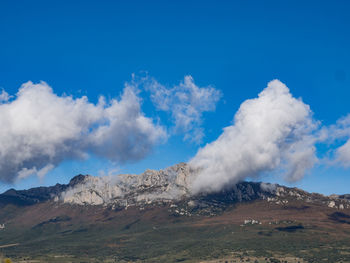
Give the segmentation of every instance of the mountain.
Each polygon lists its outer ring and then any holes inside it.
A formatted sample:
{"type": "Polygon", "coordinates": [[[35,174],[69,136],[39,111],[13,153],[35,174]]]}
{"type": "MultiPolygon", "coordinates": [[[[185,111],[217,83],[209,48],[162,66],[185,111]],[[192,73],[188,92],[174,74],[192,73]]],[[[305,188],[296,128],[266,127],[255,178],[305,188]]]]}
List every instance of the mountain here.
{"type": "Polygon", "coordinates": [[[350,195],[336,195],[326,196],[280,185],[254,182],[241,182],[218,192],[191,194],[191,178],[195,172],[184,162],[159,171],[147,170],[139,175],[128,174],[116,176],[98,177],[87,175],[77,175],[67,184],[59,184],[49,187],[41,187],[18,191],[11,189],[0,195],[0,252],[18,262],[73,262],[220,262],[243,262],[241,260],[256,262],[317,262],[328,260],[327,262],[350,262],[350,195]]]}
{"type": "Polygon", "coordinates": [[[78,175],[71,179],[70,183],[66,185],[64,184],[56,184],[55,186],[45,187],[40,187],[32,188],[28,190],[20,190],[10,189],[0,195],[0,208],[9,204],[12,204],[20,206],[31,205],[50,200],[56,196],[58,196],[62,193],[68,189],[73,187],[83,182],[86,177],[85,175],[78,175]]]}
{"type": "Polygon", "coordinates": [[[273,184],[250,182],[242,182],[215,193],[209,193],[191,194],[190,185],[191,173],[193,173],[186,163],[181,163],[159,171],[153,170],[147,170],[143,173],[139,175],[131,174],[123,174],[116,176],[96,177],[89,175],[84,175],[80,174],[72,178],[68,184],[59,184],[49,187],[40,187],[18,191],[11,189],[0,195],[0,204],[3,206],[10,203],[17,205],[31,205],[47,201],[52,200],[58,203],[65,203],[81,205],[98,205],[114,209],[127,208],[133,206],[143,208],[148,205],[187,204],[187,207],[200,209],[206,207],[212,207],[224,209],[229,205],[239,202],[258,200],[264,200],[282,205],[288,203],[289,198],[339,209],[350,208],[350,194],[326,196],[314,193],[309,193],[297,188],[289,188],[281,185],[273,184]]]}

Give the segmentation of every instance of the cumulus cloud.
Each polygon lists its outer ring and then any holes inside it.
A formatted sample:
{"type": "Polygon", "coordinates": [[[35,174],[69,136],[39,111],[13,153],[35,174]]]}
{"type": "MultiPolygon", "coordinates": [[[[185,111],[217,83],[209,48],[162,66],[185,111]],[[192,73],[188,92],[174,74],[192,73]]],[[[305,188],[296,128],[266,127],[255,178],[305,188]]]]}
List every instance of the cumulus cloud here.
{"type": "Polygon", "coordinates": [[[313,134],[319,125],[313,119],[309,105],[304,104],[302,100],[294,98],[287,87],[278,80],[272,80],[257,98],[244,101],[234,117],[234,124],[226,128],[217,140],[200,149],[190,163],[191,168],[199,172],[192,180],[192,189],[193,193],[205,191],[216,191],[236,183],[248,177],[256,177],[268,171],[278,170],[284,173],[286,180],[295,181],[303,177],[306,171],[314,165],[317,160],[314,145],[316,139],[313,134]]]}
{"type": "Polygon", "coordinates": [[[120,101],[113,99],[108,106],[104,108],[102,116],[106,122],[95,129],[89,136],[89,142],[92,146],[93,152],[110,160],[123,163],[130,160],[138,160],[144,158],[150,151],[154,144],[155,144],[161,139],[166,139],[166,134],[163,128],[153,123],[152,119],[145,117],[141,112],[141,108],[140,99],[131,86],[126,86],[123,93],[120,101]]]}
{"type": "Polygon", "coordinates": [[[0,180],[8,182],[34,174],[42,177],[62,161],[73,158],[87,158],[90,153],[106,158],[115,162],[123,162],[139,160],[147,155],[155,144],[166,137],[164,129],[145,116],[141,110],[141,102],[136,90],[129,86],[125,87],[120,99],[113,99],[107,102],[102,96],[97,104],[90,103],[87,97],[75,98],[68,96],[59,96],[54,93],[50,86],[43,82],[36,84],[28,82],[22,85],[15,97],[11,100],[7,93],[3,91],[0,97],[4,103],[0,104],[0,180]]]}
{"type": "Polygon", "coordinates": [[[326,134],[325,137],[328,141],[332,142],[339,141],[343,142],[343,144],[334,150],[333,159],[329,163],[333,165],[340,165],[346,168],[350,167],[350,114],[338,120],[335,125],[332,125],[323,129],[324,133],[326,134]]]}
{"type": "Polygon", "coordinates": [[[195,84],[193,78],[190,76],[185,76],[184,81],[177,86],[169,88],[152,79],[148,79],[145,89],[151,92],[151,98],[157,109],[162,111],[169,112],[171,115],[175,125],[174,130],[176,132],[185,132],[185,139],[199,144],[204,136],[203,128],[201,126],[203,120],[203,113],[215,110],[217,102],[218,102],[222,95],[220,91],[211,86],[205,87],[200,87],[195,84]]]}

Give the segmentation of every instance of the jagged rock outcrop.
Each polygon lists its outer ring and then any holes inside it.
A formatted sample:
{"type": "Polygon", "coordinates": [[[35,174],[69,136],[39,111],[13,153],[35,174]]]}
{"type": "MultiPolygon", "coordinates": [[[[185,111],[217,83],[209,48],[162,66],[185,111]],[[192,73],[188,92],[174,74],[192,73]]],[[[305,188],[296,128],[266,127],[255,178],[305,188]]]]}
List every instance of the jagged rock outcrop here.
{"type": "Polygon", "coordinates": [[[261,200],[265,200],[277,205],[285,205],[292,200],[298,200],[311,203],[315,203],[332,208],[339,209],[350,208],[350,201],[346,199],[347,195],[341,196],[332,195],[328,197],[320,194],[310,193],[304,191],[296,188],[289,188],[275,184],[271,184],[251,182],[242,182],[215,193],[204,193],[192,195],[190,189],[191,178],[195,175],[186,163],[181,163],[160,171],[152,170],[147,170],[143,173],[139,175],[129,174],[125,174],[114,177],[105,177],[81,176],[71,181],[79,181],[70,187],[60,195],[57,199],[65,203],[84,205],[101,205],[116,208],[126,208],[130,206],[137,206],[142,209],[148,205],[170,204],[171,210],[176,213],[182,215],[189,215],[196,213],[214,214],[219,211],[223,210],[229,206],[238,202],[261,200]]]}
{"type": "MultiPolygon", "coordinates": [[[[128,206],[138,204],[149,204],[156,201],[161,202],[168,202],[172,200],[178,200],[189,195],[189,187],[190,169],[185,163],[181,163],[160,171],[152,170],[147,170],[143,173],[139,175],[131,174],[124,174],[112,177],[111,176],[101,177],[86,176],[82,178],[79,178],[79,182],[62,193],[57,199],[66,203],[98,205],[107,205],[128,206]]],[[[73,178],[72,180],[77,181],[73,178]]]]}
{"type": "Polygon", "coordinates": [[[130,174],[124,174],[116,176],[95,177],[88,175],[78,175],[71,179],[69,184],[59,184],[49,187],[41,187],[18,191],[11,189],[0,195],[0,205],[5,205],[9,203],[17,205],[30,205],[51,200],[61,203],[65,203],[77,205],[96,205],[108,207],[114,209],[122,209],[135,206],[142,210],[147,206],[167,205],[173,213],[181,215],[203,214],[208,215],[213,215],[239,202],[259,200],[264,200],[276,205],[286,205],[293,200],[316,204],[335,209],[350,209],[350,195],[336,195],[326,196],[314,193],[309,193],[297,188],[290,188],[278,185],[254,182],[241,182],[214,193],[203,193],[192,195],[191,190],[191,181],[196,174],[186,163],[181,163],[162,170],[147,170],[140,175],[130,174]]]}

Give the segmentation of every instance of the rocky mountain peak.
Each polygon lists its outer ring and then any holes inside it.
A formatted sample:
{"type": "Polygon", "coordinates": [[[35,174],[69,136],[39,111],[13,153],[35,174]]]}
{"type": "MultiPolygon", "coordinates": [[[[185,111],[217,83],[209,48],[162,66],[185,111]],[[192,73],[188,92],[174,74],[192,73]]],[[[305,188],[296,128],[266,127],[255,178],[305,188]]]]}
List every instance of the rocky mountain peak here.
{"type": "Polygon", "coordinates": [[[265,200],[276,205],[287,205],[289,202],[298,201],[317,204],[331,208],[338,209],[350,208],[350,202],[346,196],[324,196],[319,194],[309,193],[297,188],[290,188],[274,184],[254,182],[241,182],[215,193],[207,193],[191,194],[190,183],[195,173],[186,163],[180,163],[173,166],[160,170],[147,170],[139,175],[133,174],[123,174],[111,177],[78,176],[76,182],[69,187],[58,196],[57,200],[66,203],[81,205],[100,205],[113,208],[125,209],[132,205],[143,209],[147,206],[162,205],[168,205],[173,212],[182,215],[202,214],[211,215],[215,214],[238,202],[242,202],[258,200],[265,200]]]}
{"type": "Polygon", "coordinates": [[[76,185],[83,183],[87,177],[91,176],[90,175],[86,175],[81,174],[74,176],[71,180],[70,179],[69,186],[74,187],[76,185]]]}
{"type": "Polygon", "coordinates": [[[192,194],[190,185],[192,178],[197,174],[185,163],[180,163],[161,170],[147,170],[140,174],[123,174],[112,176],[98,177],[80,174],[72,178],[68,184],[59,184],[49,187],[39,187],[26,190],[17,190],[11,189],[0,195],[0,206],[10,203],[18,205],[30,205],[51,200],[76,205],[98,205],[119,209],[135,206],[143,210],[145,206],[167,205],[176,213],[183,215],[191,215],[191,213],[199,213],[212,214],[238,202],[262,200],[278,205],[285,205],[294,200],[309,203],[314,203],[331,208],[338,209],[350,208],[350,195],[336,195],[326,196],[314,193],[309,193],[297,188],[290,188],[274,184],[254,182],[241,182],[216,192],[192,194]]]}
{"type": "Polygon", "coordinates": [[[122,174],[114,176],[98,177],[78,175],[71,180],[70,187],[59,196],[59,199],[66,203],[81,204],[106,205],[120,205],[142,203],[150,203],[156,201],[165,201],[178,200],[189,195],[189,185],[188,181],[191,174],[189,167],[186,163],[180,163],[162,170],[147,170],[143,173],[138,175],[134,174],[122,174]]]}

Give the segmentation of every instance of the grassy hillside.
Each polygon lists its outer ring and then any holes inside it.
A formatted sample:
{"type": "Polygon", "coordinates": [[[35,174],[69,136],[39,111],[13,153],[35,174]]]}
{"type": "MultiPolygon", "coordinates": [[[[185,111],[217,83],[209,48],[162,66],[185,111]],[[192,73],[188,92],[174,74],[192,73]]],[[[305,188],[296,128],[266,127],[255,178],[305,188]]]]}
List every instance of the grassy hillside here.
{"type": "Polygon", "coordinates": [[[333,209],[295,201],[283,206],[269,203],[265,201],[257,201],[249,203],[242,203],[214,216],[204,216],[194,215],[190,217],[176,215],[170,211],[168,207],[149,207],[141,211],[136,207],[118,211],[90,206],[89,207],[64,205],[48,202],[26,207],[7,206],[0,211],[0,221],[5,223],[6,228],[0,231],[0,253],[16,262],[55,262],[197,262],[205,261],[210,262],[280,262],[350,262],[350,211],[333,209]],[[254,219],[262,223],[244,225],[244,219],[254,219]]]}

